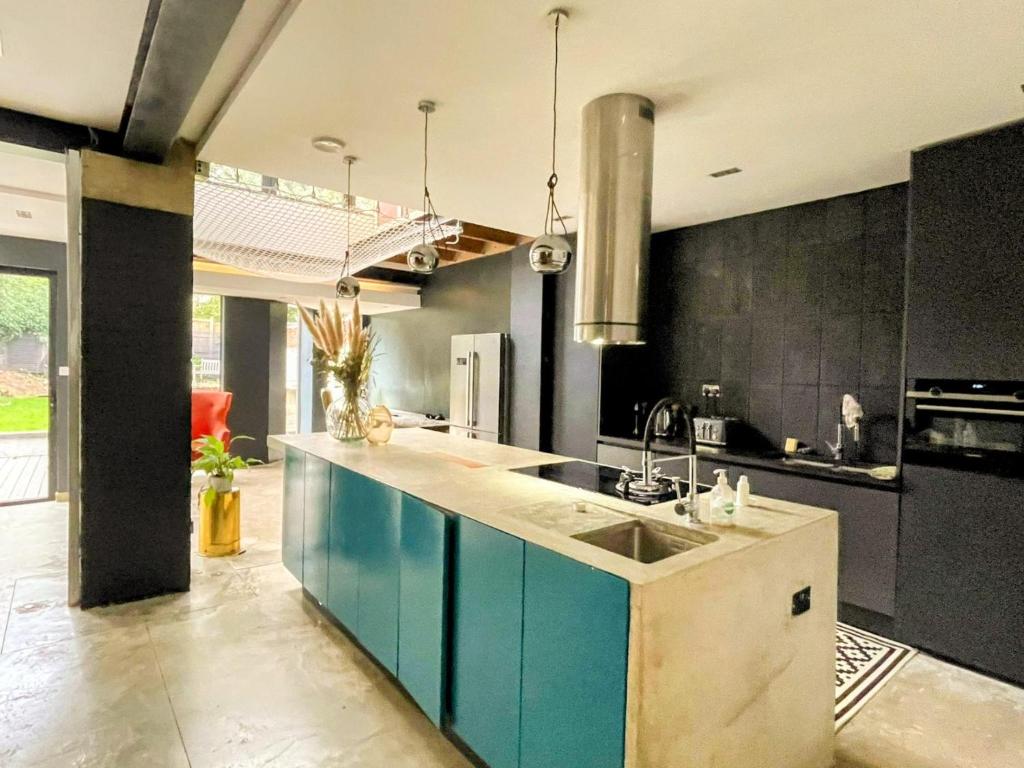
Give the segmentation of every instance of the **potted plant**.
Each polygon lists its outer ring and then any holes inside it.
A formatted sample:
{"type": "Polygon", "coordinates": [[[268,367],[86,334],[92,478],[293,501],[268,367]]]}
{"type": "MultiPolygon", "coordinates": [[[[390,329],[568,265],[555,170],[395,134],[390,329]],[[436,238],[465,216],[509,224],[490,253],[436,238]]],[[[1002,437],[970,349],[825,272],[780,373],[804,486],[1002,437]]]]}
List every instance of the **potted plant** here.
{"type": "MultiPolygon", "coordinates": [[[[193,450],[200,454],[191,464],[192,472],[202,471],[206,473],[207,483],[200,492],[199,553],[206,556],[221,556],[238,554],[240,550],[240,492],[233,487],[234,474],[253,465],[263,463],[256,459],[246,459],[231,454],[229,448],[223,441],[212,435],[205,435],[193,442],[193,450]]],[[[253,439],[247,436],[237,435],[230,442],[241,439],[253,439]]]]}

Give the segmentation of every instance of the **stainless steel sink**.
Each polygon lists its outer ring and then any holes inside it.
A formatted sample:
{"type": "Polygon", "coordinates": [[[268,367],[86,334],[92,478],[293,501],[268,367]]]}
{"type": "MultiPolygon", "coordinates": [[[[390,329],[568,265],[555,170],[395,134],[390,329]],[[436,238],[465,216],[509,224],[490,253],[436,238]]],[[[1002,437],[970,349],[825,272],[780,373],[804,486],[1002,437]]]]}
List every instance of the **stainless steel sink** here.
{"type": "Polygon", "coordinates": [[[674,555],[694,549],[702,545],[717,540],[715,536],[668,524],[650,520],[631,520],[591,531],[575,534],[573,538],[622,556],[643,563],[654,563],[674,555]]]}

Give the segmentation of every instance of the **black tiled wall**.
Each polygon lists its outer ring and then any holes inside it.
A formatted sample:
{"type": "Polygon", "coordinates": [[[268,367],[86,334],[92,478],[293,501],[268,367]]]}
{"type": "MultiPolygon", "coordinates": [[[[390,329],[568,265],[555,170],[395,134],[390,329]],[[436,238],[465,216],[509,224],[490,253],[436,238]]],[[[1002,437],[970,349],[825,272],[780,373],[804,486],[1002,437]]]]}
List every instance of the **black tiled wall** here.
{"type": "MultiPolygon", "coordinates": [[[[652,240],[650,305],[650,387],[639,396],[653,400],[668,392],[697,403],[702,382],[721,383],[723,412],[746,419],[776,448],[790,435],[824,453],[826,440],[834,442],[843,392],[856,394],[866,411],[862,435],[862,459],[887,463],[895,460],[899,401],[907,192],[906,184],[894,186],[657,234],[652,240]]],[[[625,412],[631,404],[618,403],[615,410],[625,412]]]]}

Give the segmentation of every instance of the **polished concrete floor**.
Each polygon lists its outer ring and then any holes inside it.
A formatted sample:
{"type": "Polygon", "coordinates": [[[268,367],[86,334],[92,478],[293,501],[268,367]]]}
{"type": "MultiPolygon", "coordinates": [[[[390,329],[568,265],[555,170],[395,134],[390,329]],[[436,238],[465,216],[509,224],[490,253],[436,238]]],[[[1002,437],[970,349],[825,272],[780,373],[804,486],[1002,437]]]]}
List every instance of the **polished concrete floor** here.
{"type": "MultiPolygon", "coordinates": [[[[162,766],[400,768],[469,767],[469,763],[348,639],[305,602],[298,584],[280,565],[280,466],[270,465],[242,475],[244,554],[224,559],[193,558],[192,592],[86,612],[66,606],[66,506],[52,503],[0,508],[0,766],[155,768],[162,766]]],[[[839,733],[837,763],[842,768],[1007,768],[1024,765],[1024,691],[919,654],[839,733]]]]}

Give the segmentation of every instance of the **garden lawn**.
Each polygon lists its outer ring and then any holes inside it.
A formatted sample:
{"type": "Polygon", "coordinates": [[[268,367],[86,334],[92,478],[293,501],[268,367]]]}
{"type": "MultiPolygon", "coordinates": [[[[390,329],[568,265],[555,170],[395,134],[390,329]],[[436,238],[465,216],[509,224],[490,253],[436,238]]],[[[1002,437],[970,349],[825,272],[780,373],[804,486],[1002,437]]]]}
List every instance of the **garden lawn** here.
{"type": "Polygon", "coordinates": [[[0,396],[0,433],[46,431],[49,423],[49,405],[47,397],[19,397],[13,398],[0,396]]]}

